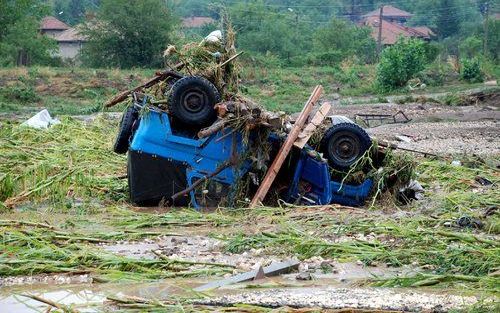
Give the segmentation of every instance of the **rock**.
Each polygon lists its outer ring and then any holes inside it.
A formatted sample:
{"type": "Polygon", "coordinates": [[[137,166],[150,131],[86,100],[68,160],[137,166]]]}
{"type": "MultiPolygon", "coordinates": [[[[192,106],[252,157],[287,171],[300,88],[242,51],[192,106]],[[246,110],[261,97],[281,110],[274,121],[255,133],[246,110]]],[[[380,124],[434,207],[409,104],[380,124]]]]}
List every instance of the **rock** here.
{"type": "Polygon", "coordinates": [[[395,139],[402,142],[408,143],[412,142],[412,139],[409,137],[402,135],[397,135],[396,134],[395,139]]]}
{"type": "Polygon", "coordinates": [[[303,272],[299,273],[296,277],[295,276],[296,280],[301,280],[306,281],[311,280],[313,279],[311,273],[309,272],[303,272]]]}

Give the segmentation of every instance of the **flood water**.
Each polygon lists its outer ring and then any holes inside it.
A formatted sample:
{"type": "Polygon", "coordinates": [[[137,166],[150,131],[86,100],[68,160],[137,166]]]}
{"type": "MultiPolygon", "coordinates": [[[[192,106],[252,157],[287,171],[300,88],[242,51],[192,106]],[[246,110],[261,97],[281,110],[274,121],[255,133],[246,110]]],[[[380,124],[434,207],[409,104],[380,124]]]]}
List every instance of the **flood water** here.
{"type": "Polygon", "coordinates": [[[40,302],[21,295],[26,294],[36,295],[48,300],[61,304],[71,306],[81,312],[102,312],[104,308],[104,302],[107,296],[116,296],[125,295],[151,299],[165,299],[172,295],[180,296],[189,294],[191,288],[204,282],[201,281],[190,280],[171,280],[160,283],[124,283],[116,284],[112,283],[102,284],[85,284],[52,286],[44,285],[28,285],[0,288],[0,313],[21,313],[46,312],[49,305],[40,302]]]}

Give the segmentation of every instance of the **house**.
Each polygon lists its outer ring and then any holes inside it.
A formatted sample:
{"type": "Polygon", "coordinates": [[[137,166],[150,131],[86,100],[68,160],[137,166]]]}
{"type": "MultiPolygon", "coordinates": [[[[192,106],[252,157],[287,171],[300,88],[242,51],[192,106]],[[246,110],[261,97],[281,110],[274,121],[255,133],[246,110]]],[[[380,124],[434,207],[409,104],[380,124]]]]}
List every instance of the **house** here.
{"type": "Polygon", "coordinates": [[[406,22],[413,16],[412,14],[389,5],[385,5],[383,10],[382,21],[382,25],[380,25],[380,11],[376,10],[364,15],[360,23],[361,25],[371,27],[372,29],[372,37],[377,41],[379,37],[379,30],[381,30],[381,38],[382,44],[386,46],[395,44],[400,37],[413,38],[420,38],[424,40],[429,41],[436,35],[429,27],[425,26],[412,27],[406,26],[406,22]]]}
{"type": "MultiPolygon", "coordinates": [[[[413,15],[410,13],[390,5],[384,5],[383,8],[383,13],[382,15],[383,19],[389,22],[394,23],[405,24],[413,15]]],[[[376,10],[370,12],[364,15],[363,18],[378,17],[380,16],[380,9],[376,9],[376,10]]]]}
{"type": "Polygon", "coordinates": [[[40,32],[45,35],[50,36],[48,37],[54,38],[62,32],[70,28],[68,25],[54,17],[50,16],[47,16],[42,19],[40,27],[40,32]]]}
{"type": "Polygon", "coordinates": [[[40,27],[40,31],[41,33],[54,39],[58,44],[59,49],[57,56],[61,57],[64,60],[72,60],[76,59],[82,47],[86,40],[84,36],[79,33],[79,26],[71,27],[56,18],[48,15],[47,17],[43,18],[40,27]]]}
{"type": "Polygon", "coordinates": [[[77,58],[83,45],[86,41],[85,37],[79,33],[78,27],[70,28],[62,32],[55,38],[58,43],[59,47],[59,54],[62,59],[71,59],[73,60],[77,58]]]}
{"type": "Polygon", "coordinates": [[[182,26],[185,28],[198,28],[206,25],[215,23],[216,22],[213,18],[209,17],[202,17],[196,16],[198,17],[193,17],[183,18],[182,21],[182,26]]]}

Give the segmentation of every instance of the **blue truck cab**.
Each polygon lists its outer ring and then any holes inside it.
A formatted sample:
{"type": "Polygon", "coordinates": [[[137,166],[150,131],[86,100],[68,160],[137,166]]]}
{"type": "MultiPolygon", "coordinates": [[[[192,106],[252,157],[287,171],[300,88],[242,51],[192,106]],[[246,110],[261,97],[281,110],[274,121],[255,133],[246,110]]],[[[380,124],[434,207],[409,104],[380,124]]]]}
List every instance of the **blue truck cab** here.
{"type": "MultiPolygon", "coordinates": [[[[140,205],[155,205],[162,203],[173,206],[190,206],[198,209],[221,206],[234,206],[239,181],[249,172],[250,163],[243,159],[225,168],[221,167],[235,156],[243,156],[248,148],[245,144],[241,133],[228,128],[221,130],[201,140],[173,130],[171,117],[166,112],[150,107],[142,110],[135,123],[134,131],[129,140],[128,153],[128,176],[131,201],[140,205]],[[196,183],[201,179],[203,183],[196,183]]],[[[362,205],[367,197],[373,184],[369,179],[359,186],[346,185],[331,179],[328,162],[314,155],[312,148],[307,146],[299,151],[295,151],[296,156],[288,168],[291,174],[291,180],[280,194],[285,202],[311,205],[324,205],[332,203],[354,206],[362,205]]],[[[277,140],[271,133],[269,140],[277,140]]]]}

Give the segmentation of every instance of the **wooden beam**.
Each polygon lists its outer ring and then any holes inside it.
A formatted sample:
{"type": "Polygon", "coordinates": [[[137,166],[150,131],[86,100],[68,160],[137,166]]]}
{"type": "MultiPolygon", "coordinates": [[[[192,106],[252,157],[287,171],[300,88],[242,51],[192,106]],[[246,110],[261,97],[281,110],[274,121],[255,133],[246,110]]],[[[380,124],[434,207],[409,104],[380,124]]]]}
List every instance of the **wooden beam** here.
{"type": "Polygon", "coordinates": [[[297,139],[294,143],[294,146],[300,149],[304,148],[308,141],[315,131],[322,123],[331,110],[332,106],[329,102],[325,102],[315,114],[311,120],[304,129],[299,135],[297,139]]]}
{"type": "Polygon", "coordinates": [[[265,176],[251,202],[249,206],[251,208],[256,206],[263,201],[276,177],[280,169],[293,146],[293,145],[307,120],[308,117],[311,112],[314,105],[319,99],[323,91],[323,87],[319,85],[315,87],[315,88],[309,99],[305,104],[302,111],[299,116],[287,137],[284,143],[281,147],[273,162],[269,168],[265,176]]]}
{"type": "Polygon", "coordinates": [[[148,88],[160,82],[161,81],[165,80],[169,77],[181,78],[184,76],[176,71],[180,69],[184,66],[182,63],[174,66],[174,70],[171,71],[169,70],[161,72],[156,72],[154,77],[150,79],[142,84],[132,89],[127,90],[120,93],[105,103],[105,107],[108,108],[113,106],[127,99],[128,96],[134,92],[138,92],[145,88],[148,88]]]}

